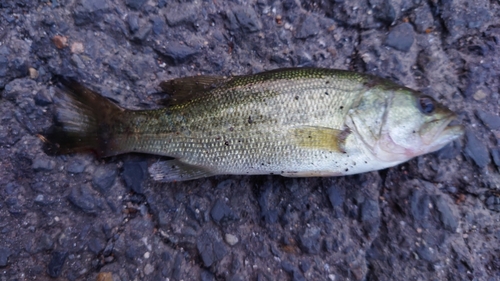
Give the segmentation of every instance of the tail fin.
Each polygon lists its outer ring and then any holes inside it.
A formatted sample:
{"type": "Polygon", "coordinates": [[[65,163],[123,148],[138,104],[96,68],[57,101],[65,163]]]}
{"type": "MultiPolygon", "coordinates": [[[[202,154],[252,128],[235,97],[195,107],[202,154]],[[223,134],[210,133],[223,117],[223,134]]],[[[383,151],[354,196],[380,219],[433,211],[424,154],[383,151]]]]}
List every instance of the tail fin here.
{"type": "Polygon", "coordinates": [[[120,119],[125,110],[93,91],[85,87],[72,78],[56,77],[58,82],[55,97],[55,105],[54,126],[45,134],[41,138],[46,144],[46,152],[50,154],[62,154],[83,151],[94,151],[98,157],[103,157],[115,155],[121,152],[114,143],[113,138],[113,128],[120,124],[120,119]]]}

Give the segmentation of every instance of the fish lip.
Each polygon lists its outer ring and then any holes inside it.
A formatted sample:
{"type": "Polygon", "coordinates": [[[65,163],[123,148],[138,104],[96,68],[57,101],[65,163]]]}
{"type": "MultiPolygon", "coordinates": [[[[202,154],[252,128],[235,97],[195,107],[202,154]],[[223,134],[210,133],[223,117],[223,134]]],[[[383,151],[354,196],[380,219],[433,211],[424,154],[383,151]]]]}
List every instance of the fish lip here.
{"type": "Polygon", "coordinates": [[[431,146],[431,151],[440,149],[441,147],[454,140],[460,137],[464,132],[464,125],[450,125],[451,122],[457,119],[457,115],[452,112],[447,116],[441,119],[434,121],[435,122],[443,122],[435,131],[435,133],[427,137],[422,137],[424,144],[431,146]]]}

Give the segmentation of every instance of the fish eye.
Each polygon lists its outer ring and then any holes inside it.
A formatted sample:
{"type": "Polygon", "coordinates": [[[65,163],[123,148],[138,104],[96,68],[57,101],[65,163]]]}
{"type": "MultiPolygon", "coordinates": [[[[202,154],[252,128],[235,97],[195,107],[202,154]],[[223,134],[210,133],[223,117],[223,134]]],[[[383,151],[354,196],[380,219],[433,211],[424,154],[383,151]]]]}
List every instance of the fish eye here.
{"type": "Polygon", "coordinates": [[[430,114],[434,112],[435,108],[434,100],[430,97],[426,96],[422,96],[418,98],[418,107],[421,112],[425,114],[430,114]]]}

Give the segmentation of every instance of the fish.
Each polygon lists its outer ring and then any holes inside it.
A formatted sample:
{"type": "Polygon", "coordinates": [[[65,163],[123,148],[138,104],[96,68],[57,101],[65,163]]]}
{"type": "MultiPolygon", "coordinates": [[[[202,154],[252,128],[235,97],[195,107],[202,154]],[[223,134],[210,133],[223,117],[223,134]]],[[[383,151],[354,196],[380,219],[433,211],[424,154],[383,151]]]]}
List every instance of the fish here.
{"type": "Polygon", "coordinates": [[[450,125],[457,115],[431,97],[383,78],[351,71],[321,68],[285,68],[247,75],[229,77],[217,76],[203,76],[184,77],[161,82],[159,86],[168,96],[168,105],[157,109],[131,110],[120,106],[71,78],[62,78],[56,87],[54,99],[54,126],[43,135],[43,140],[58,154],[92,151],[99,157],[108,157],[126,153],[143,153],[168,157],[151,164],[148,170],[153,180],[165,182],[177,182],[219,175],[279,175],[287,177],[324,177],[349,175],[389,168],[423,154],[436,151],[464,134],[463,125],[450,125]]]}

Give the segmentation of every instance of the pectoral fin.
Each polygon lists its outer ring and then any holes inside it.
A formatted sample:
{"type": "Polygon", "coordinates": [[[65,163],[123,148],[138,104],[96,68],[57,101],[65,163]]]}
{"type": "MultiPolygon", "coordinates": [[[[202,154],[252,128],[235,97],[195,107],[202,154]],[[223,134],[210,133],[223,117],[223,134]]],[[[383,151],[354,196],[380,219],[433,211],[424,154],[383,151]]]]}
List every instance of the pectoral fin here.
{"type": "Polygon", "coordinates": [[[150,175],[154,180],[164,182],[169,182],[184,181],[207,177],[211,176],[216,175],[202,168],[183,163],[177,159],[173,159],[175,160],[170,160],[157,162],[153,164],[149,167],[149,171],[150,175]]]}
{"type": "Polygon", "coordinates": [[[192,77],[185,77],[161,82],[160,85],[163,91],[170,95],[169,97],[161,101],[163,103],[170,105],[177,105],[185,103],[196,98],[213,89],[218,87],[230,79],[220,76],[194,76],[192,77]]]}
{"type": "Polygon", "coordinates": [[[343,130],[339,130],[325,127],[307,126],[303,126],[292,129],[291,133],[292,137],[296,140],[299,146],[314,149],[320,149],[335,152],[341,153],[345,153],[345,141],[348,136],[351,132],[349,128],[343,130]]]}

